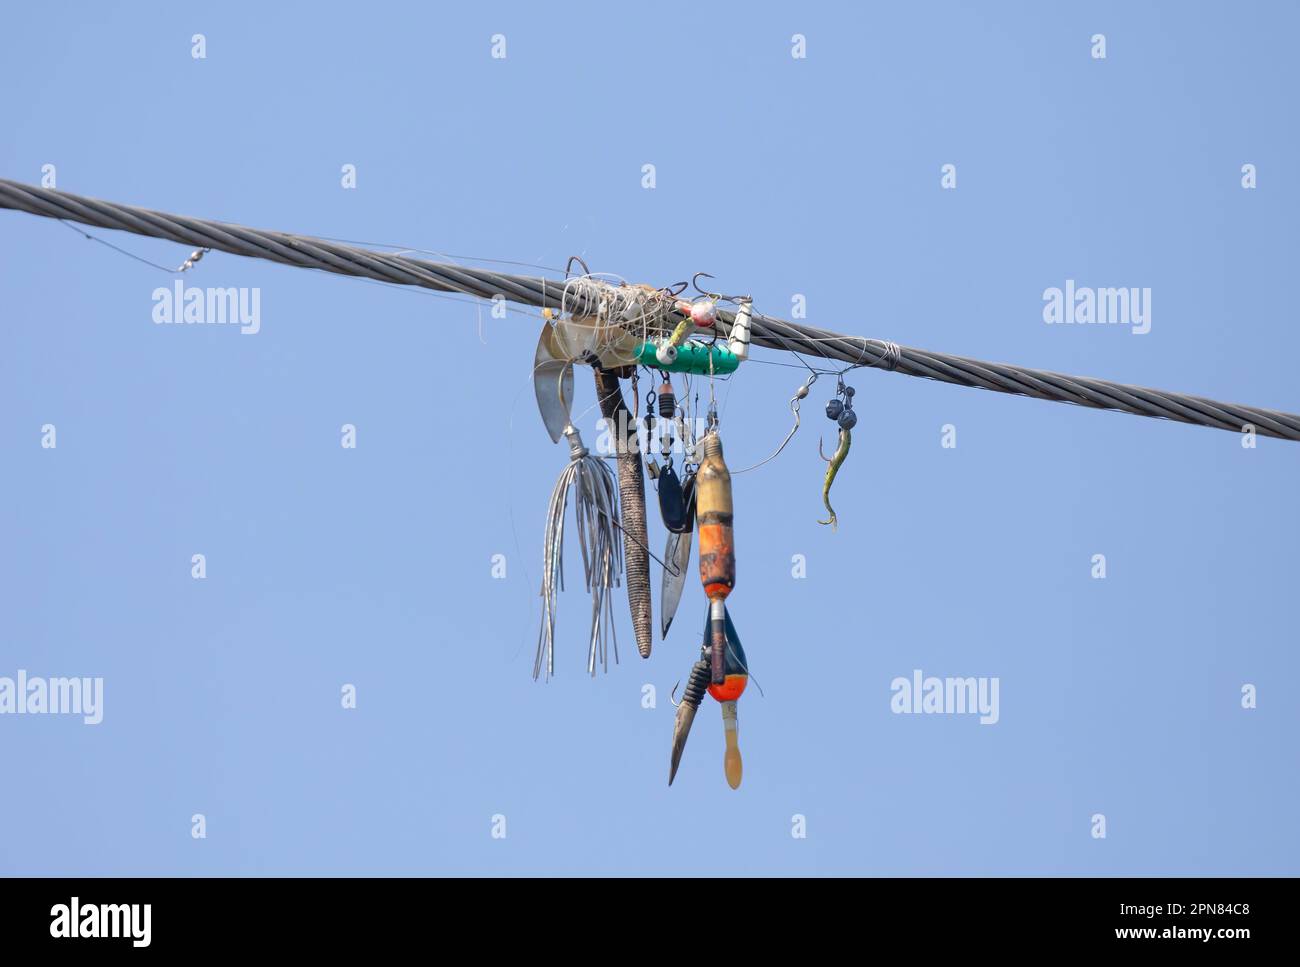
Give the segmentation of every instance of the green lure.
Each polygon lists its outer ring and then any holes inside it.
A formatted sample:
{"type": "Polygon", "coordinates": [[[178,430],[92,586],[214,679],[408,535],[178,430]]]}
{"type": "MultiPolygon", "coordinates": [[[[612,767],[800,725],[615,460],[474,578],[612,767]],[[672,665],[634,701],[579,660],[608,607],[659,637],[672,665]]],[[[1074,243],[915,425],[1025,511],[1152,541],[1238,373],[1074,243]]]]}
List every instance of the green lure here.
{"type": "Polygon", "coordinates": [[[826,459],[819,439],[819,453],[829,465],[826,472],[823,489],[823,500],[830,517],[826,520],[819,520],[820,524],[829,524],[834,530],[837,525],[837,516],[829,500],[829,493],[838,471],[848,455],[851,445],[851,430],[842,427],[839,432],[839,442],[833,457],[826,459]]]}
{"type": "Polygon", "coordinates": [[[641,364],[654,369],[677,373],[684,373],[700,375],[723,375],[736,372],[741,360],[732,352],[719,346],[710,346],[702,342],[688,341],[677,347],[677,358],[670,364],[666,365],[658,360],[656,353],[658,348],[654,342],[647,341],[641,344],[637,351],[637,361],[641,364]]]}

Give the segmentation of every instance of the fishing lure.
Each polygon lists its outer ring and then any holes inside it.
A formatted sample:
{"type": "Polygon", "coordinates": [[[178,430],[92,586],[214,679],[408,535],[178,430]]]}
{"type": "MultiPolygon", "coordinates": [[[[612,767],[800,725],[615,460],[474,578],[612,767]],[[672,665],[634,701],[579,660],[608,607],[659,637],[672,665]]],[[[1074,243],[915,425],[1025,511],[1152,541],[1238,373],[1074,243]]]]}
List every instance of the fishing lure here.
{"type": "Polygon", "coordinates": [[[597,657],[607,666],[606,631],[613,635],[607,588],[617,584],[626,560],[627,588],[632,623],[640,655],[648,658],[653,640],[643,474],[635,422],[623,401],[617,372],[632,361],[639,341],[610,319],[619,303],[607,301],[608,292],[593,280],[581,258],[570,258],[560,306],[583,306],[582,315],[544,308],[545,322],[534,357],[534,386],[538,409],[553,441],[564,435],[570,439],[571,461],[556,486],[547,520],[543,582],[543,627],[539,640],[535,678],[545,662],[548,678],[553,671],[554,595],[563,584],[562,569],[563,520],[568,488],[572,484],[588,589],[593,595],[593,629],[588,666],[593,675],[597,657]],[[602,459],[591,457],[571,422],[573,367],[579,361],[592,365],[598,401],[616,443],[618,470],[616,500],[609,497],[612,475],[602,459]],[[609,553],[619,547],[613,529],[622,530],[622,555],[609,553]],[[575,260],[587,274],[569,277],[575,260]],[[609,574],[611,560],[617,562],[618,572],[609,574]]]}
{"type": "Polygon", "coordinates": [[[681,533],[669,533],[664,556],[664,567],[661,591],[661,636],[666,638],[682,595],[689,566],[695,518],[695,475],[692,471],[687,477],[683,487],[683,499],[686,515],[681,533]]]}
{"type": "MultiPolygon", "coordinates": [[[[570,461],[558,479],[548,507],[544,536],[542,582],[542,619],[534,668],[534,678],[554,675],[554,641],[557,595],[563,587],[564,519],[572,491],[586,588],[592,597],[592,616],[587,668],[594,676],[597,663],[608,668],[608,653],[613,630],[612,609],[607,592],[620,583],[623,562],[615,530],[619,525],[618,489],[613,475],[603,460],[590,454],[572,420],[574,352],[590,352],[581,346],[588,338],[588,327],[548,320],[540,333],[535,353],[533,377],[537,407],[553,443],[564,437],[570,446],[570,461]]],[[[617,661],[617,642],[614,638],[615,657],[617,661]]]]}
{"type": "Polygon", "coordinates": [[[636,361],[644,365],[669,372],[702,375],[725,375],[736,371],[741,361],[733,352],[721,346],[712,346],[702,341],[689,341],[676,348],[669,364],[659,360],[659,351],[664,347],[649,340],[641,344],[636,351],[636,361]]]}
{"type": "Polygon", "coordinates": [[[569,423],[574,389],[573,364],[558,344],[556,329],[548,323],[542,327],[535,352],[533,378],[536,403],[546,429],[553,443],[557,443],[569,423]]]}
{"type": "Polygon", "coordinates": [[[696,475],[695,492],[696,514],[699,530],[699,572],[706,596],[709,600],[712,631],[711,670],[711,684],[720,685],[725,682],[726,600],[735,586],[736,568],[733,527],[733,504],[730,474],[723,457],[722,442],[715,427],[703,440],[704,455],[696,475]]]}
{"type": "Polygon", "coordinates": [[[728,349],[740,362],[749,359],[749,349],[751,342],[752,308],[752,300],[746,298],[740,300],[731,328],[728,341],[728,349]]]}
{"type": "Polygon", "coordinates": [[[592,456],[584,445],[578,430],[568,421],[562,431],[570,446],[570,462],[558,479],[550,500],[545,528],[542,588],[543,614],[534,667],[534,678],[539,677],[544,666],[548,680],[554,673],[554,634],[557,591],[563,587],[564,519],[571,489],[573,493],[577,532],[582,554],[586,589],[592,595],[592,622],[589,642],[588,673],[594,676],[597,663],[608,669],[608,641],[613,629],[612,610],[607,591],[619,584],[622,562],[614,530],[618,512],[618,492],[613,474],[601,459],[592,456]]]}
{"type": "Polygon", "coordinates": [[[627,593],[632,624],[638,651],[642,658],[649,658],[653,645],[649,557],[643,469],[635,419],[626,407],[617,374],[601,366],[597,360],[592,360],[596,389],[602,413],[617,442],[618,487],[621,507],[621,524],[627,593]]]}
{"type": "Polygon", "coordinates": [[[701,647],[701,658],[693,664],[681,703],[677,705],[673,732],[668,783],[671,786],[678,770],[683,752],[698,708],[710,686],[711,665],[708,640],[707,615],[705,644],[701,647]]]}
{"type": "Polygon", "coordinates": [[[724,606],[726,652],[724,661],[725,677],[722,683],[711,683],[708,690],[710,695],[720,703],[723,722],[725,743],[724,762],[724,773],[731,788],[736,789],[742,784],[743,764],[738,742],[738,700],[745,690],[749,678],[746,657],[738,635],[724,606]]]}
{"type": "Polygon", "coordinates": [[[836,398],[828,401],[826,408],[826,416],[839,424],[839,441],[833,457],[826,458],[822,446],[822,442],[819,438],[819,455],[828,463],[823,486],[823,501],[829,515],[828,520],[818,520],[822,524],[829,524],[835,530],[837,526],[837,516],[829,500],[829,492],[840,468],[847,457],[852,443],[851,429],[856,425],[857,417],[852,408],[852,401],[855,391],[853,387],[845,385],[841,378],[836,398]]]}
{"type": "Polygon", "coordinates": [[[701,291],[701,296],[692,301],[677,298],[674,311],[683,316],[666,336],[644,342],[637,348],[637,361],[644,365],[670,372],[714,375],[734,372],[743,358],[747,358],[748,330],[746,322],[743,354],[734,353],[730,342],[726,347],[714,345],[716,338],[708,343],[687,341],[693,326],[696,331],[715,329],[718,318],[717,297],[701,291]]]}
{"type": "Polygon", "coordinates": [[[683,300],[677,300],[676,308],[685,318],[678,322],[668,338],[655,347],[655,358],[660,367],[670,367],[676,362],[680,350],[693,326],[698,329],[709,329],[715,325],[717,317],[716,303],[710,299],[703,299],[692,302],[683,300]]]}
{"type": "Polygon", "coordinates": [[[731,789],[739,789],[743,776],[743,764],[738,741],[738,700],[745,691],[749,677],[747,660],[738,634],[724,606],[725,656],[724,661],[726,676],[723,683],[715,684],[710,681],[714,643],[712,611],[711,607],[705,618],[701,657],[693,666],[681,703],[677,706],[670,762],[669,786],[673,783],[697,710],[707,692],[721,705],[724,733],[724,774],[731,789]]]}
{"type": "Polygon", "coordinates": [[[680,533],[685,523],[685,507],[682,484],[673,467],[673,440],[670,426],[676,412],[676,397],[670,381],[666,378],[658,392],[658,403],[659,421],[656,427],[659,434],[661,455],[664,459],[664,466],[657,473],[657,488],[661,517],[666,528],[672,533],[680,533]]]}
{"type": "Polygon", "coordinates": [[[667,473],[661,471],[658,482],[661,516],[669,534],[664,554],[661,594],[661,636],[666,637],[682,595],[689,565],[695,521],[695,480],[698,467],[689,459],[695,449],[688,420],[684,419],[667,377],[659,395],[662,438],[661,449],[667,462],[667,473]],[[683,477],[679,482],[672,468],[667,420],[675,416],[677,423],[677,445],[688,455],[683,466],[683,477]]]}

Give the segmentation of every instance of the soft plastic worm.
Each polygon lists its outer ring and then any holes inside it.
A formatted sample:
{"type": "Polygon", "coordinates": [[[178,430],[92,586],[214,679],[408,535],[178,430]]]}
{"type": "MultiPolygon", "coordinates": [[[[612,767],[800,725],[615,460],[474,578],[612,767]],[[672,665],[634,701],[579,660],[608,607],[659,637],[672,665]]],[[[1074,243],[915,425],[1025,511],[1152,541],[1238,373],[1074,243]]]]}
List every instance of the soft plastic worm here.
{"type": "Polygon", "coordinates": [[[826,520],[820,520],[819,523],[832,525],[833,530],[837,525],[837,516],[829,500],[829,492],[840,467],[844,462],[849,452],[851,445],[851,433],[849,429],[841,428],[839,432],[839,442],[833,457],[826,458],[822,449],[821,441],[819,439],[819,452],[829,465],[826,472],[823,488],[823,500],[830,517],[826,520]]]}
{"type": "Polygon", "coordinates": [[[610,431],[618,442],[617,460],[626,585],[632,624],[639,653],[643,659],[650,656],[653,640],[649,558],[642,459],[637,439],[637,422],[625,405],[617,374],[598,367],[594,368],[596,388],[602,413],[609,424],[610,431]]]}

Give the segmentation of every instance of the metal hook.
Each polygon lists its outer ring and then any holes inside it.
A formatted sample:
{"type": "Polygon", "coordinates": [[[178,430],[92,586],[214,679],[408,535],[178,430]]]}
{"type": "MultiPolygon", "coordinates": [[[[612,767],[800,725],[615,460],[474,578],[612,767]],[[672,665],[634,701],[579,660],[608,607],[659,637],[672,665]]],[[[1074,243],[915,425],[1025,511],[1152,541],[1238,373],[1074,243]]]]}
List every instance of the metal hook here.
{"type": "Polygon", "coordinates": [[[573,263],[576,262],[582,267],[586,276],[590,276],[591,274],[589,267],[585,261],[580,256],[574,255],[569,257],[565,269],[565,278],[569,279],[573,263]]]}
{"type": "Polygon", "coordinates": [[[692,278],[691,284],[701,295],[710,296],[715,295],[715,294],[703,289],[698,286],[698,279],[702,276],[711,279],[715,278],[710,273],[704,272],[696,272],[692,278]]]}
{"type": "Polygon", "coordinates": [[[752,301],[751,297],[744,295],[727,295],[722,293],[705,290],[699,287],[698,280],[701,277],[713,279],[712,275],[706,272],[698,272],[693,276],[691,284],[701,295],[717,301],[725,301],[734,303],[738,303],[746,301],[752,301]]]}
{"type": "Polygon", "coordinates": [[[788,403],[794,418],[794,423],[784,439],[775,451],[769,457],[758,463],[742,470],[732,471],[732,476],[758,469],[779,456],[799,429],[801,424],[800,407],[801,401],[809,395],[811,386],[815,383],[819,375],[815,370],[808,378],[795,392],[788,403]]]}

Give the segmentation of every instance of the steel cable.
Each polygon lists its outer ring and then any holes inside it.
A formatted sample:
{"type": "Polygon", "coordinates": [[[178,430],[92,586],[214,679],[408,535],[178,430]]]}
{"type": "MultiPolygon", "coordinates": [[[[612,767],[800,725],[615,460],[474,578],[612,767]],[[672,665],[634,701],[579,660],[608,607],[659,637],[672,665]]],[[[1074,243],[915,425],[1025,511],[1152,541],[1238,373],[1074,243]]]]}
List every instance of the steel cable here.
{"type": "MultiPolygon", "coordinates": [[[[569,290],[566,300],[564,282],[539,277],[523,276],[375,251],[330,240],[164,213],[0,179],[0,207],[92,226],[169,240],[189,246],[379,281],[468,294],[488,301],[498,297],[536,307],[581,311],[586,306],[582,290],[569,290]]],[[[754,312],[751,325],[753,345],[839,361],[850,366],[872,367],[969,387],[1240,432],[1250,424],[1259,435],[1300,441],[1300,415],[1085,377],[1079,377],[900,346],[880,340],[841,334],[754,312]]],[[[723,336],[728,332],[735,313],[725,309],[719,313],[723,336]]]]}

